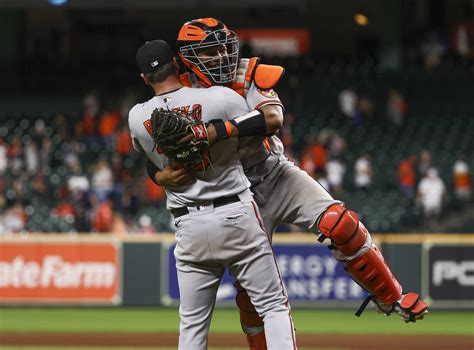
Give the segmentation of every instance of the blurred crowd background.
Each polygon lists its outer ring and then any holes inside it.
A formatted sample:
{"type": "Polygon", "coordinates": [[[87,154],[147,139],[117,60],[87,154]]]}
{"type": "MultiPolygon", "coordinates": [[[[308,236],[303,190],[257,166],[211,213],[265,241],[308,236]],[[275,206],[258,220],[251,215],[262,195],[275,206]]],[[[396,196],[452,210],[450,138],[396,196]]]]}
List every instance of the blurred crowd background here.
{"type": "MultiPolygon", "coordinates": [[[[0,233],[25,232],[101,232],[153,234],[172,231],[172,219],[165,207],[165,193],[146,176],[144,157],[133,150],[128,129],[128,112],[133,105],[151,97],[152,93],[141,81],[135,62],[135,51],[144,41],[160,38],[173,43],[180,27],[187,19],[212,16],[220,19],[240,35],[242,57],[261,56],[264,63],[283,65],[287,71],[276,90],[285,106],[285,123],[279,134],[285,146],[287,156],[317,180],[336,197],[358,211],[369,229],[375,232],[472,232],[474,227],[474,204],[472,194],[472,171],[474,164],[474,0],[333,1],[227,1],[178,0],[168,4],[146,0],[113,2],[20,0],[13,2],[0,2],[0,36],[4,44],[0,54],[2,80],[0,102],[0,233]]],[[[282,225],[278,230],[285,232],[298,229],[282,225]]]]}

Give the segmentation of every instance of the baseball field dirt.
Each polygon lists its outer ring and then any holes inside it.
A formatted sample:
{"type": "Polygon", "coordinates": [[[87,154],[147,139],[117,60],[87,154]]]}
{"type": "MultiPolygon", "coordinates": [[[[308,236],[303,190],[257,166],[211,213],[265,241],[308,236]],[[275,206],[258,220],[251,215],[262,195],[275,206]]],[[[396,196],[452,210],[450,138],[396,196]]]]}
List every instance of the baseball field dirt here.
{"type": "MultiPolygon", "coordinates": [[[[474,338],[468,335],[442,336],[432,335],[428,336],[406,335],[394,335],[366,334],[362,335],[320,334],[298,334],[298,346],[302,348],[316,349],[361,350],[404,350],[411,349],[415,350],[430,349],[472,350],[474,346],[474,338]]],[[[177,333],[80,333],[76,332],[64,333],[34,332],[2,332],[0,336],[0,346],[16,346],[20,347],[35,346],[51,347],[66,346],[95,347],[131,347],[135,348],[144,347],[176,347],[178,337],[177,333]]],[[[219,334],[210,334],[209,341],[209,347],[230,348],[245,348],[246,344],[243,336],[235,333],[221,333],[219,334]]]]}

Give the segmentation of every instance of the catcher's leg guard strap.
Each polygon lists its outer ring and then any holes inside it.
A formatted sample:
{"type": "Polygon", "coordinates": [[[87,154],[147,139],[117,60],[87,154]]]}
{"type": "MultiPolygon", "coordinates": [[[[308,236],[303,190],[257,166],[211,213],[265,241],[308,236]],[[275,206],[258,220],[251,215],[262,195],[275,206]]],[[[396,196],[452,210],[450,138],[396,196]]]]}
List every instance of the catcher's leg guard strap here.
{"type": "Polygon", "coordinates": [[[250,298],[245,290],[240,285],[237,281],[234,285],[237,290],[236,299],[236,303],[239,308],[240,314],[240,318],[242,325],[249,328],[254,327],[263,327],[264,325],[263,319],[260,317],[252,304],[250,298]]]}
{"type": "Polygon", "coordinates": [[[265,335],[265,334],[262,330],[262,332],[252,335],[247,335],[247,340],[249,347],[250,350],[267,350],[266,340],[265,335]]]}
{"type": "Polygon", "coordinates": [[[358,216],[354,211],[346,209],[342,204],[332,204],[325,212],[322,216],[319,222],[319,229],[324,236],[330,238],[333,245],[345,256],[350,256],[356,253],[364,244],[367,238],[368,232],[364,225],[359,220],[358,216]]]}

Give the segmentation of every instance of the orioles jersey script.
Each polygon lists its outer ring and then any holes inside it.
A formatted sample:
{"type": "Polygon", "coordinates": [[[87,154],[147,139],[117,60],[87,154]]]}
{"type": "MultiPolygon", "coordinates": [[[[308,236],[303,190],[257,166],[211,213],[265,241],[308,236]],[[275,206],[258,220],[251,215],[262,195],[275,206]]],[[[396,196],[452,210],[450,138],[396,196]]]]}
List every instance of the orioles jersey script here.
{"type": "MultiPolygon", "coordinates": [[[[162,108],[171,110],[178,109],[188,113],[194,117],[206,122],[215,119],[229,120],[249,112],[247,104],[243,98],[234,91],[228,88],[215,86],[207,89],[198,89],[183,87],[177,90],[156,96],[144,103],[135,105],[129,112],[129,123],[131,134],[135,149],[139,151],[144,151],[152,162],[161,169],[169,164],[168,158],[158,150],[154,148],[154,144],[151,134],[151,116],[155,108],[162,108]]],[[[194,170],[194,175],[197,179],[193,184],[172,189],[165,188],[167,196],[167,208],[171,209],[189,205],[193,203],[212,200],[219,197],[230,196],[241,193],[248,188],[250,184],[244,173],[237,150],[238,140],[230,138],[222,141],[211,147],[208,154],[210,162],[203,170],[194,170]]]]}

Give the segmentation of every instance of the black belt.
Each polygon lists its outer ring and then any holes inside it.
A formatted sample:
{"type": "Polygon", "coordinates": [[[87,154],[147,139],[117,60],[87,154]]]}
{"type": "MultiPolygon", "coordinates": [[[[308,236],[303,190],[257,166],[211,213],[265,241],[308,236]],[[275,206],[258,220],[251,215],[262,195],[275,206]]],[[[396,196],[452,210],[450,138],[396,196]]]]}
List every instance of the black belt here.
{"type": "MultiPolygon", "coordinates": [[[[202,204],[196,204],[192,206],[207,205],[208,205],[212,203],[214,207],[218,207],[226,205],[232,203],[240,201],[240,199],[237,195],[233,195],[233,196],[222,197],[218,198],[213,201],[206,202],[202,202],[202,204]]],[[[182,207],[178,208],[170,209],[174,217],[177,218],[181,216],[189,214],[189,211],[187,207],[182,207]]]]}

